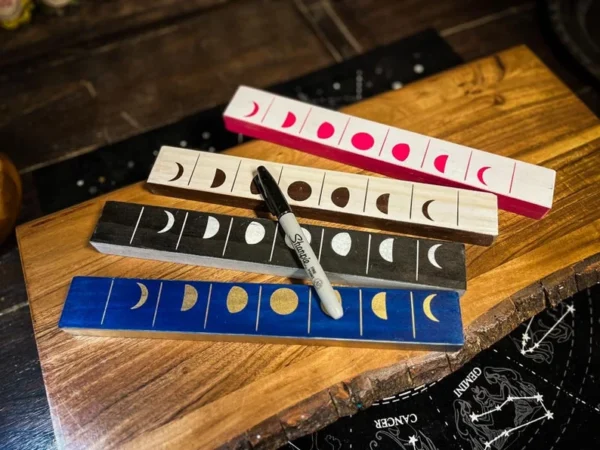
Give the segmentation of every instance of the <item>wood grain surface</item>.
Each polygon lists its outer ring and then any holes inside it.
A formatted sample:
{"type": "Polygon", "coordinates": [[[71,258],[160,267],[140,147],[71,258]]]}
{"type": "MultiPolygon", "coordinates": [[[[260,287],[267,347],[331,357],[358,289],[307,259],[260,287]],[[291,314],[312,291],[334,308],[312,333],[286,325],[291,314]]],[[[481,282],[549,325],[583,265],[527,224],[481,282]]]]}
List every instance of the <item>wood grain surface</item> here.
{"type": "MultiPolygon", "coordinates": [[[[520,46],[345,109],[348,113],[556,169],[557,183],[553,208],[545,219],[537,221],[502,212],[500,216],[500,235],[493,247],[467,247],[468,290],[461,301],[465,331],[466,347],[456,353],[371,350],[347,348],[91,338],[74,338],[56,328],[70,278],[81,275],[262,282],[286,282],[281,278],[102,255],[87,245],[105,199],[245,215],[252,214],[244,210],[152,195],[138,184],[19,227],[18,236],[39,352],[58,443],[69,448],[150,448],[160,444],[172,448],[273,448],[367,406],[377,399],[443,377],[516,327],[522,320],[600,280],[600,198],[598,194],[600,155],[600,121],[527,49],[520,46]]],[[[233,155],[353,172],[358,170],[258,140],[231,150],[233,155]]]]}

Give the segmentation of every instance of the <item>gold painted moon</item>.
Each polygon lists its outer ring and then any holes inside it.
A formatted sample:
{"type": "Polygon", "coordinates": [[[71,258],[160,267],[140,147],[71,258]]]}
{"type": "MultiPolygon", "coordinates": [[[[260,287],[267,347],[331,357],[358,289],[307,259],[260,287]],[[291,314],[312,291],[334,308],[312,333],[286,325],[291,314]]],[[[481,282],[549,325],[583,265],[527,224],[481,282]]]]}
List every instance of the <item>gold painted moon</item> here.
{"type": "Polygon", "coordinates": [[[228,311],[233,314],[240,312],[247,306],[248,302],[248,296],[247,292],[242,288],[237,286],[233,286],[230,290],[227,296],[227,300],[226,302],[228,311]]]}
{"type": "MultiPolygon", "coordinates": [[[[334,292],[340,305],[342,305],[342,299],[341,295],[338,290],[334,289],[334,292]]],[[[320,302],[319,303],[320,307],[323,312],[327,315],[329,316],[328,312],[323,308],[323,304],[320,302]]]]}
{"type": "Polygon", "coordinates": [[[296,293],[292,289],[286,288],[280,288],[273,292],[270,298],[270,306],[274,312],[280,315],[288,315],[292,313],[297,309],[299,301],[296,293]]]}
{"type": "Polygon", "coordinates": [[[181,309],[182,312],[187,311],[194,307],[197,301],[198,293],[196,289],[192,286],[188,284],[185,284],[184,291],[184,295],[182,304],[181,309]]]}
{"type": "Polygon", "coordinates": [[[431,310],[431,301],[435,298],[437,294],[432,294],[428,296],[424,299],[423,306],[423,310],[428,319],[429,319],[435,322],[439,322],[439,321],[436,316],[434,316],[431,310]]]}
{"type": "Polygon", "coordinates": [[[148,290],[147,288],[144,284],[137,282],[136,283],[139,287],[141,291],[141,294],[139,299],[137,303],[132,307],[131,306],[131,310],[137,309],[144,305],[148,297],[148,290]]]}
{"type": "Polygon", "coordinates": [[[371,307],[374,314],[379,318],[383,320],[388,320],[386,298],[386,292],[380,292],[374,296],[371,303],[371,307]]]}

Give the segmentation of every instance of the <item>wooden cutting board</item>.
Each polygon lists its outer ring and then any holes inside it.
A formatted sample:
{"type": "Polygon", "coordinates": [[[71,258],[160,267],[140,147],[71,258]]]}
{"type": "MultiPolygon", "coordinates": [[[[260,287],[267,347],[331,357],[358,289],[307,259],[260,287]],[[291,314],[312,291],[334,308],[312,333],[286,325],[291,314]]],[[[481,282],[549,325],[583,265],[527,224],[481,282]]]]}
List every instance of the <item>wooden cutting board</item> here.
{"type": "MultiPolygon", "coordinates": [[[[517,47],[345,109],[351,114],[557,169],[554,208],[541,222],[504,212],[500,215],[500,236],[494,246],[467,248],[469,289],[461,301],[467,342],[463,350],[455,354],[345,348],[75,337],[56,329],[62,305],[71,277],[81,275],[262,282],[287,282],[275,277],[102,255],[87,243],[106,199],[251,216],[251,211],[152,195],[140,183],[19,227],[18,236],[42,369],[58,442],[67,448],[153,448],[162,445],[173,448],[272,448],[370,405],[374,400],[441,378],[515,328],[521,321],[600,280],[600,121],[525,47],[517,47]]],[[[271,144],[257,141],[232,149],[230,154],[357,173],[356,169],[271,144]]]]}

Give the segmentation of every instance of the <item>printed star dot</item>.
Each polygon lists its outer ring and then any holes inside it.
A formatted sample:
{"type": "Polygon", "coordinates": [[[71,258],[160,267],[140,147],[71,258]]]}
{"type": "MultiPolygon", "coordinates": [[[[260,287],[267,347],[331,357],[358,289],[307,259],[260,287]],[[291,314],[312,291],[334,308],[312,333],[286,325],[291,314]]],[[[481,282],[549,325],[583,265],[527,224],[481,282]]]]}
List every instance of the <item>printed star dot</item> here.
{"type": "Polygon", "coordinates": [[[511,401],[515,399],[511,396],[508,396],[507,399],[509,401],[511,401]]]}
{"type": "Polygon", "coordinates": [[[506,437],[510,434],[509,433],[506,429],[505,431],[503,431],[501,435],[505,437],[506,437]]]}
{"type": "Polygon", "coordinates": [[[554,417],[552,412],[550,411],[549,410],[546,414],[546,418],[549,419],[553,419],[553,417],[554,417]]]}
{"type": "Polygon", "coordinates": [[[500,411],[501,409],[501,407],[500,406],[496,406],[495,409],[496,411],[500,411]]]}
{"type": "Polygon", "coordinates": [[[524,349],[522,349],[520,353],[523,355],[524,355],[528,352],[524,349]]]}
{"type": "Polygon", "coordinates": [[[485,446],[484,447],[485,449],[489,449],[491,446],[492,445],[488,442],[485,442],[485,446]]]}
{"type": "Polygon", "coordinates": [[[414,447],[415,443],[416,445],[417,439],[415,435],[411,436],[410,436],[409,440],[409,444],[413,445],[414,447]]]}
{"type": "Polygon", "coordinates": [[[575,309],[573,305],[569,305],[567,308],[568,312],[573,313],[574,313],[575,309]]]}
{"type": "Polygon", "coordinates": [[[544,397],[540,394],[538,394],[535,396],[535,400],[538,400],[536,401],[541,402],[543,398],[544,397]]]}
{"type": "Polygon", "coordinates": [[[522,335],[522,340],[525,342],[529,341],[530,338],[529,335],[525,334],[522,335]]]}
{"type": "Polygon", "coordinates": [[[474,413],[473,412],[470,416],[470,418],[472,422],[476,422],[478,420],[478,416],[474,413]]]}
{"type": "Polygon", "coordinates": [[[537,343],[536,344],[535,343],[533,347],[535,348],[538,348],[539,346],[539,344],[537,343]]]}

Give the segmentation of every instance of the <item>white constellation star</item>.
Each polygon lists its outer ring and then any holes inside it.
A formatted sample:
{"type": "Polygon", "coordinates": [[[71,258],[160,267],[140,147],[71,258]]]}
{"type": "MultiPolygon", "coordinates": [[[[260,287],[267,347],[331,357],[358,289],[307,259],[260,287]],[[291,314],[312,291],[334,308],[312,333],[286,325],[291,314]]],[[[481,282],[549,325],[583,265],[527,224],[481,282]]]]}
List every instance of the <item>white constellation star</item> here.
{"type": "Polygon", "coordinates": [[[477,422],[479,418],[491,414],[496,411],[501,411],[506,404],[520,400],[534,400],[540,403],[545,412],[543,416],[538,417],[522,424],[512,428],[506,429],[500,433],[490,441],[484,443],[485,449],[489,449],[495,441],[503,437],[508,437],[512,432],[538,421],[545,419],[553,419],[553,414],[551,411],[547,410],[543,402],[543,398],[542,394],[538,393],[533,396],[528,396],[518,397],[510,395],[502,404],[496,406],[485,412],[478,414],[473,413],[469,416],[472,422],[477,422]]]}
{"type": "Polygon", "coordinates": [[[575,309],[573,305],[568,305],[567,310],[553,325],[544,335],[542,338],[531,347],[527,349],[525,349],[526,342],[530,339],[527,335],[530,326],[533,319],[530,321],[525,332],[522,337],[522,343],[521,354],[524,355],[527,353],[531,353],[538,348],[541,343],[566,316],[568,313],[574,314],[575,309]]]}
{"type": "Polygon", "coordinates": [[[417,441],[417,439],[415,435],[411,436],[410,436],[409,440],[409,444],[413,445],[413,447],[416,445],[417,441]]]}

